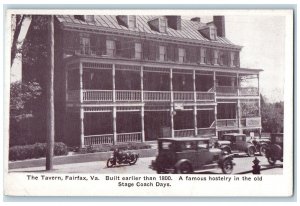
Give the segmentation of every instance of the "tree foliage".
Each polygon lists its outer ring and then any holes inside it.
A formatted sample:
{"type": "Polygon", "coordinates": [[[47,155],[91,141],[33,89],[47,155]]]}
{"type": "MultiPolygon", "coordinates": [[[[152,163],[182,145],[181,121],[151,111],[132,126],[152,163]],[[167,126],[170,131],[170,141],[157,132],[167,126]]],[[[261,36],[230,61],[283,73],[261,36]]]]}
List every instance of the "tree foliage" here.
{"type": "Polygon", "coordinates": [[[262,126],[263,132],[278,133],[283,132],[284,127],[283,123],[284,117],[284,102],[269,103],[265,101],[265,98],[261,96],[261,108],[262,126]]]}

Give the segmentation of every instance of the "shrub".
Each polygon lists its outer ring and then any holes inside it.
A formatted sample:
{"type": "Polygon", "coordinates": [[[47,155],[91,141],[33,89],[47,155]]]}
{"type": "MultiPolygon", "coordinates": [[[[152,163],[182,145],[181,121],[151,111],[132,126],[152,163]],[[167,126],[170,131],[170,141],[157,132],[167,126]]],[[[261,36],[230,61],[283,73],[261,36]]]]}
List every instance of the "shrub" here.
{"type": "MultiPolygon", "coordinates": [[[[9,148],[9,160],[13,161],[17,160],[21,160],[28,159],[44,157],[46,156],[47,144],[45,143],[36,143],[33,145],[20,145],[14,146],[9,148]]],[[[57,142],[59,143],[55,143],[54,148],[54,155],[56,156],[67,155],[68,151],[68,150],[67,146],[63,143],[61,142],[57,142]]]]}
{"type": "Polygon", "coordinates": [[[147,149],[151,148],[151,146],[145,143],[123,143],[125,144],[109,145],[105,144],[99,145],[90,145],[84,148],[80,149],[80,152],[81,154],[99,152],[105,152],[112,151],[117,148],[120,150],[132,150],[143,149],[147,149]]]}

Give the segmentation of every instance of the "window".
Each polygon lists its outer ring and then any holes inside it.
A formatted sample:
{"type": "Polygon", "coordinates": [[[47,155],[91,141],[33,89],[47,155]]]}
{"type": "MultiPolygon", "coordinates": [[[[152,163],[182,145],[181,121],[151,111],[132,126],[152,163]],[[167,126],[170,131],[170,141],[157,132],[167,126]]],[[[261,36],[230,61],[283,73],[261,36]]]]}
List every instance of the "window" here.
{"type": "Polygon", "coordinates": [[[185,49],[181,48],[179,48],[178,53],[179,58],[179,62],[181,63],[185,62],[186,56],[186,54],[185,49]]]}
{"type": "Polygon", "coordinates": [[[224,65],[224,61],[225,53],[223,51],[219,51],[218,58],[218,64],[220,65],[224,65]]]}
{"type": "Polygon", "coordinates": [[[160,21],[159,24],[159,30],[160,32],[164,32],[165,34],[167,26],[167,22],[166,19],[160,18],[159,21],[160,21]]]}
{"type": "Polygon", "coordinates": [[[137,59],[141,59],[142,56],[142,52],[141,43],[135,43],[135,58],[137,59]]]}
{"type": "Polygon", "coordinates": [[[128,28],[136,28],[136,16],[128,16],[128,28]]]}
{"type": "Polygon", "coordinates": [[[164,46],[159,46],[159,60],[161,61],[165,61],[166,59],[166,47],[164,46]]]}
{"type": "Polygon", "coordinates": [[[116,46],[115,41],[111,40],[108,40],[106,41],[107,55],[112,56],[114,56],[116,52],[116,46]]]}
{"type": "Polygon", "coordinates": [[[216,29],[214,28],[210,28],[210,39],[212,40],[216,40],[216,29]]]}
{"type": "Polygon", "coordinates": [[[90,39],[89,37],[85,37],[81,36],[80,39],[80,44],[81,54],[89,54],[90,52],[90,39]]]}
{"type": "Polygon", "coordinates": [[[207,49],[205,48],[201,48],[201,57],[199,58],[201,58],[200,62],[203,63],[207,63],[207,49]]]}

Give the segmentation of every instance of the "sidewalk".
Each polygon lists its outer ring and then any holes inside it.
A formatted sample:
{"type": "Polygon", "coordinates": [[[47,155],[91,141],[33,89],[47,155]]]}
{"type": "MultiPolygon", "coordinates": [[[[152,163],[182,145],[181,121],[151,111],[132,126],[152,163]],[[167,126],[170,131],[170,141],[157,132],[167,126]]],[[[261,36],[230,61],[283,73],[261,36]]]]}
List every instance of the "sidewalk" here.
{"type": "MultiPolygon", "coordinates": [[[[112,154],[112,152],[96,152],[98,153],[78,154],[71,155],[65,156],[58,156],[54,157],[53,161],[54,165],[72,164],[77,163],[93,162],[98,161],[106,161],[112,154]]],[[[34,159],[18,161],[13,161],[9,162],[9,169],[27,168],[34,167],[40,167],[44,166],[46,162],[46,158],[41,158],[37,159],[34,159]]],[[[156,149],[144,149],[142,150],[129,150],[132,152],[138,153],[140,158],[141,157],[153,157],[156,155],[157,151],[156,149]]]]}

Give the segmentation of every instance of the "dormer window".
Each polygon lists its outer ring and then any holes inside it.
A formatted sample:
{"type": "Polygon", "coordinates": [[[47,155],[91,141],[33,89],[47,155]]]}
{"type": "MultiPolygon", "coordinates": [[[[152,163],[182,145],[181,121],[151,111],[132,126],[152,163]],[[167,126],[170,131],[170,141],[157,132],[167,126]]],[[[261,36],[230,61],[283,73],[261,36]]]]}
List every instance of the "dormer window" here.
{"type": "Polygon", "coordinates": [[[160,32],[166,33],[167,24],[167,20],[164,18],[160,18],[159,21],[160,21],[159,24],[159,28],[160,32]]]}
{"type": "Polygon", "coordinates": [[[167,18],[163,16],[162,17],[158,17],[149,21],[148,22],[149,25],[151,29],[158,32],[165,33],[167,32],[167,25],[168,27],[167,18]]]}
{"type": "Polygon", "coordinates": [[[199,32],[205,37],[211,40],[216,40],[217,32],[216,26],[212,23],[208,23],[207,25],[199,29],[199,32]]]}
{"type": "Polygon", "coordinates": [[[116,17],[119,24],[127,27],[128,28],[136,28],[136,16],[132,15],[120,15],[116,17]]]}
{"type": "Polygon", "coordinates": [[[217,33],[216,28],[212,27],[210,27],[210,39],[212,40],[216,40],[217,33]]]}

